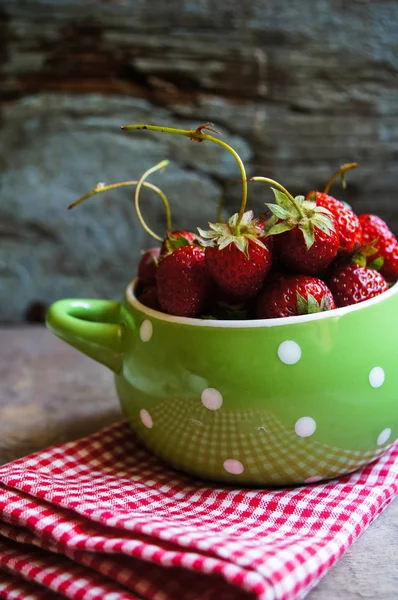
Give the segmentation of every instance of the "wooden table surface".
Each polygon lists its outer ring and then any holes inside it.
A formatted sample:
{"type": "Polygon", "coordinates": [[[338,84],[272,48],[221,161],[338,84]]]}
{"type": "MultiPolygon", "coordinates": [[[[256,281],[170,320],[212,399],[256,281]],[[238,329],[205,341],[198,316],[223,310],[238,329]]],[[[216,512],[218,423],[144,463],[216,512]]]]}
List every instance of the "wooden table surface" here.
{"type": "MultiPolygon", "coordinates": [[[[9,327],[0,329],[0,465],[52,444],[74,439],[88,434],[121,418],[119,407],[115,395],[111,373],[57,339],[42,327],[32,326],[28,327],[9,327]]],[[[366,599],[389,600],[398,599],[398,501],[394,501],[307,597],[311,600],[361,600],[366,599]]]]}

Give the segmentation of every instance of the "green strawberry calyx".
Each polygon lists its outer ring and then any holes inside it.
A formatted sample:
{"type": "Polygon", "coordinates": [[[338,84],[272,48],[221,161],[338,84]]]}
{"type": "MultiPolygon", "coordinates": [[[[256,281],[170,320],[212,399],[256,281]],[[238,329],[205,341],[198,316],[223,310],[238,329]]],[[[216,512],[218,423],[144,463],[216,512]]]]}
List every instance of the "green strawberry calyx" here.
{"type": "Polygon", "coordinates": [[[177,236],[172,234],[174,233],[168,233],[164,241],[164,246],[166,250],[166,254],[171,254],[175,250],[182,247],[188,246],[194,244],[188,240],[183,236],[177,236]]]}
{"type": "Polygon", "coordinates": [[[330,299],[326,293],[323,297],[319,303],[314,296],[309,293],[307,295],[307,299],[302,296],[298,291],[297,293],[297,306],[299,315],[319,313],[320,312],[327,311],[331,309],[331,304],[330,299]]]}
{"type": "Polygon", "coordinates": [[[239,213],[234,214],[228,221],[228,223],[209,223],[209,230],[198,229],[200,236],[200,244],[205,247],[207,246],[218,247],[219,251],[234,243],[248,258],[249,240],[262,247],[266,247],[259,237],[265,236],[259,226],[259,220],[254,218],[253,211],[246,211],[239,221],[239,213]]]}
{"type": "Polygon", "coordinates": [[[321,206],[317,206],[315,201],[310,200],[306,200],[304,196],[298,196],[294,198],[279,190],[272,187],[276,202],[275,204],[266,204],[272,214],[264,229],[266,236],[270,236],[275,235],[298,228],[303,234],[307,250],[311,248],[315,241],[315,226],[327,235],[335,230],[332,213],[327,209],[321,206]]]}
{"type": "Polygon", "coordinates": [[[378,241],[378,237],[376,239],[370,242],[355,249],[353,253],[350,258],[350,262],[358,265],[364,267],[368,266],[370,268],[374,270],[379,271],[383,265],[384,261],[383,257],[381,256],[371,259],[378,251],[376,245],[378,241]]]}

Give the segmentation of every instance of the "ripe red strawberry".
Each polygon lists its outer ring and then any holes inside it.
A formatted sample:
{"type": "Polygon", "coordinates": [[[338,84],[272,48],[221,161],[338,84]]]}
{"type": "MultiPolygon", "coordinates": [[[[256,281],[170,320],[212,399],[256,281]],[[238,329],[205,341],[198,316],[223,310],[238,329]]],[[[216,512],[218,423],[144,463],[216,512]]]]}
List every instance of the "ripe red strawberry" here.
{"type": "Polygon", "coordinates": [[[272,265],[271,240],[266,239],[256,220],[253,220],[253,212],[248,210],[238,224],[238,214],[233,215],[227,224],[209,224],[210,231],[199,230],[206,248],[206,263],[211,277],[223,291],[233,296],[246,299],[252,297],[261,289],[264,279],[272,265]]]}
{"type": "Polygon", "coordinates": [[[199,237],[195,233],[187,231],[179,230],[175,230],[168,234],[163,242],[161,249],[161,256],[164,256],[182,245],[186,245],[185,240],[191,244],[199,237]]]}
{"type": "Polygon", "coordinates": [[[156,247],[148,250],[143,253],[140,261],[138,267],[138,278],[140,282],[145,286],[152,285],[156,283],[156,273],[158,261],[160,254],[160,247],[156,247]]]}
{"type": "Polygon", "coordinates": [[[337,254],[339,240],[336,223],[333,221],[334,230],[332,229],[328,234],[319,229],[314,227],[314,241],[309,248],[306,244],[301,230],[297,228],[278,235],[275,242],[276,253],[282,265],[295,272],[311,275],[315,275],[327,268],[337,254]]]}
{"type": "Polygon", "coordinates": [[[376,248],[377,252],[372,255],[369,260],[372,261],[378,258],[383,258],[383,263],[379,271],[392,282],[398,279],[398,262],[396,246],[397,246],[397,239],[389,228],[385,221],[373,214],[364,214],[359,216],[363,231],[363,244],[369,244],[373,242],[373,246],[376,248]]]}
{"type": "Polygon", "coordinates": [[[307,195],[307,199],[314,198],[316,202],[317,206],[321,206],[329,210],[333,215],[337,222],[339,233],[339,252],[348,253],[352,252],[354,248],[362,244],[362,228],[359,219],[355,213],[341,202],[329,195],[322,192],[316,192],[312,191],[307,195]]]}
{"type": "Polygon", "coordinates": [[[317,278],[304,275],[286,274],[277,273],[269,277],[265,283],[263,290],[259,294],[257,301],[256,314],[257,318],[276,318],[316,313],[336,308],[332,294],[324,282],[317,278]]]}
{"type": "Polygon", "coordinates": [[[265,226],[266,236],[275,236],[275,255],[283,266],[299,273],[313,275],[323,270],[330,264],[337,253],[339,242],[338,226],[335,218],[328,209],[316,205],[315,201],[306,200],[303,196],[294,197],[278,183],[265,177],[254,177],[253,180],[267,182],[278,187],[278,189],[272,188],[277,204],[266,204],[273,214],[265,226]]]}
{"type": "Polygon", "coordinates": [[[248,243],[248,257],[233,243],[222,249],[215,247],[206,247],[206,262],[210,273],[212,277],[222,289],[232,295],[244,298],[248,298],[254,296],[261,288],[265,277],[271,267],[272,262],[271,255],[271,242],[265,239],[263,248],[251,240],[248,243]]]}
{"type": "Polygon", "coordinates": [[[385,221],[376,215],[370,214],[365,214],[358,216],[363,230],[363,243],[366,244],[376,241],[375,246],[378,250],[381,257],[387,247],[397,245],[397,240],[385,221]]]}
{"type": "Polygon", "coordinates": [[[338,307],[346,306],[362,302],[387,291],[388,285],[385,279],[381,274],[374,270],[354,263],[347,263],[339,266],[332,270],[327,281],[329,288],[333,295],[335,302],[338,307]]]}
{"type": "Polygon", "coordinates": [[[139,294],[138,299],[142,304],[146,306],[155,310],[162,311],[158,300],[157,289],[156,284],[146,288],[139,294]]]}
{"type": "Polygon", "coordinates": [[[385,252],[384,259],[380,272],[381,272],[388,282],[396,282],[398,279],[398,243],[394,246],[389,248],[388,252],[385,252]]]}
{"type": "Polygon", "coordinates": [[[163,258],[159,263],[157,274],[157,287],[159,303],[164,312],[178,316],[193,317],[198,315],[204,310],[209,292],[210,280],[206,266],[205,253],[202,248],[192,245],[186,245],[178,248],[163,258]]]}

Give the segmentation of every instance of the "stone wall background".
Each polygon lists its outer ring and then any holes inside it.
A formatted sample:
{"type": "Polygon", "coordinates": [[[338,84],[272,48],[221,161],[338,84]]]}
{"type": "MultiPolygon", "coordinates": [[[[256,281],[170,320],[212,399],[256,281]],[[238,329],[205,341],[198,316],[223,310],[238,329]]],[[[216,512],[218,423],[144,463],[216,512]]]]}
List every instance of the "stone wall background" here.
{"type": "MultiPolygon", "coordinates": [[[[0,322],[40,318],[41,307],[60,297],[119,297],[134,273],[140,249],[152,244],[135,219],[131,191],[121,190],[98,197],[68,213],[65,206],[100,182],[135,178],[162,158],[170,158],[172,165],[151,179],[163,187],[172,202],[175,227],[193,227],[215,218],[217,200],[224,181],[239,176],[234,159],[213,144],[194,144],[185,138],[148,133],[123,133],[118,126],[125,123],[146,122],[190,128],[211,120],[247,163],[249,174],[263,174],[279,180],[295,194],[323,185],[339,163],[357,160],[362,168],[348,176],[347,192],[334,191],[361,212],[371,210],[386,219],[398,235],[398,166],[398,1],[381,0],[212,0],[0,0],[0,322]]],[[[144,215],[159,233],[164,226],[162,206],[156,195],[143,195],[144,215]]],[[[271,197],[265,185],[252,183],[249,190],[251,207],[258,211],[271,197]]],[[[240,205],[238,189],[228,195],[227,208],[231,212],[240,205]]]]}

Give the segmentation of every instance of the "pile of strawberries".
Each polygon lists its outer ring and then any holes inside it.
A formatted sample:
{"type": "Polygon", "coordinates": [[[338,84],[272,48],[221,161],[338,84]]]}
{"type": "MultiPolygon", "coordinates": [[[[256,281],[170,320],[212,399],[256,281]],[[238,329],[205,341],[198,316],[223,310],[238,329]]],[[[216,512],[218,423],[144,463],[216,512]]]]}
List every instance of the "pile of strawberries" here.
{"type": "Polygon", "coordinates": [[[144,253],[139,264],[137,291],[138,299],[148,307],[178,316],[226,319],[277,318],[319,312],[362,302],[386,291],[398,278],[398,242],[382,218],[371,214],[357,215],[346,205],[329,195],[316,191],[314,200],[301,202],[308,212],[324,206],[329,212],[313,213],[326,215],[330,222],[324,227],[313,226],[313,241],[307,245],[302,228],[307,219],[296,222],[292,228],[281,213],[276,226],[290,227],[280,233],[274,233],[267,223],[254,219],[251,212],[245,212],[238,234],[234,226],[236,215],[226,224],[211,224],[208,232],[200,231],[200,235],[184,231],[175,231],[169,234],[161,248],[152,248],[144,253]]]}
{"type": "Polygon", "coordinates": [[[226,223],[209,224],[209,231],[198,230],[198,234],[185,231],[175,231],[168,234],[161,248],[152,248],[144,253],[139,264],[137,294],[140,301],[148,307],[178,316],[223,319],[277,318],[319,312],[362,302],[386,291],[398,278],[398,246],[397,239],[382,219],[372,214],[356,215],[348,205],[323,192],[311,192],[305,197],[295,197],[295,205],[285,192],[274,189],[277,204],[267,205],[272,215],[268,220],[254,217],[251,211],[245,212],[240,221],[237,213],[226,223]]]}
{"type": "Polygon", "coordinates": [[[221,319],[262,319],[287,317],[326,311],[362,302],[383,293],[398,280],[398,241],[383,220],[374,214],[356,215],[350,206],[328,194],[334,180],[340,175],[344,185],[344,172],[359,165],[355,163],[343,165],[330,179],[323,192],[313,191],[304,196],[293,197],[281,184],[266,177],[253,177],[251,181],[262,181],[270,184],[275,196],[275,204],[266,204],[267,212],[256,217],[252,211],[246,211],[247,197],[247,178],[243,163],[235,151],[223,141],[202,131],[211,129],[207,123],[194,130],[185,130],[152,125],[132,125],[121,127],[125,130],[148,130],[185,136],[196,142],[212,141],[232,153],[241,170],[242,200],[240,210],[225,223],[209,223],[209,230],[187,231],[171,231],[170,207],[164,193],[157,187],[145,182],[146,176],[167,165],[167,160],[147,171],[139,181],[121,182],[107,186],[101,184],[73,204],[71,208],[94,194],[127,185],[136,185],[135,204],[137,215],[145,230],[162,243],[144,253],[138,267],[138,280],[135,291],[141,303],[153,309],[176,316],[221,319]],[[157,192],[164,202],[169,231],[163,239],[152,232],[143,220],[138,201],[140,188],[144,185],[157,192]]]}

